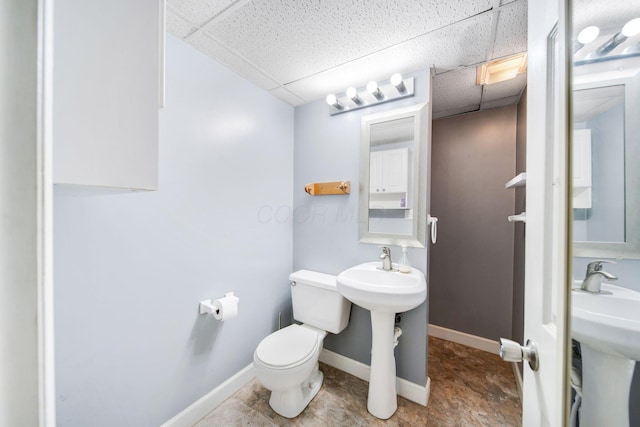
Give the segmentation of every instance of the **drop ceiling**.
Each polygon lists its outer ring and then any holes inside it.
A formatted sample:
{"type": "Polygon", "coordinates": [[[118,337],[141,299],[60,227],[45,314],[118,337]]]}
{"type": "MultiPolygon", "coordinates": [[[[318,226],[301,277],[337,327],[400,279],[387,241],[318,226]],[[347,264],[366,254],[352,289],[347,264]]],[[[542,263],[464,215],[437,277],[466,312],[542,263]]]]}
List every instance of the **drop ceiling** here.
{"type": "Polygon", "coordinates": [[[527,43],[527,0],[270,0],[167,0],[167,30],[273,95],[294,106],[322,99],[329,93],[343,93],[348,86],[363,87],[370,80],[383,81],[395,72],[407,73],[430,69],[434,72],[433,95],[434,118],[516,103],[526,83],[526,73],[513,80],[489,86],[476,86],[476,66],[486,61],[526,51],[527,43]]]}

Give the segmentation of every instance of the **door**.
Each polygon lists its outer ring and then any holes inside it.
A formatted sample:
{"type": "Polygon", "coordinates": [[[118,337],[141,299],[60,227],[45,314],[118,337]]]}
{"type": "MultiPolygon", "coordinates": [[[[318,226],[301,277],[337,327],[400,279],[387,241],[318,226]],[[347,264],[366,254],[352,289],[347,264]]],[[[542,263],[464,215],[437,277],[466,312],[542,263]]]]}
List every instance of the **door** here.
{"type": "Polygon", "coordinates": [[[570,248],[570,235],[568,200],[570,193],[568,181],[570,171],[568,141],[568,109],[567,104],[569,48],[565,40],[567,7],[565,0],[537,0],[528,4],[528,51],[529,55],[527,121],[527,173],[526,196],[527,212],[525,257],[525,317],[524,338],[536,343],[539,366],[535,371],[524,363],[523,398],[523,426],[566,426],[567,407],[565,394],[567,380],[568,314],[566,307],[568,283],[568,264],[570,248]]]}
{"type": "Polygon", "coordinates": [[[7,29],[0,38],[0,194],[0,426],[35,426],[46,427],[55,425],[55,399],[53,345],[51,222],[52,215],[51,146],[51,85],[53,64],[51,58],[52,26],[52,0],[1,0],[0,5],[0,28],[7,29]]]}

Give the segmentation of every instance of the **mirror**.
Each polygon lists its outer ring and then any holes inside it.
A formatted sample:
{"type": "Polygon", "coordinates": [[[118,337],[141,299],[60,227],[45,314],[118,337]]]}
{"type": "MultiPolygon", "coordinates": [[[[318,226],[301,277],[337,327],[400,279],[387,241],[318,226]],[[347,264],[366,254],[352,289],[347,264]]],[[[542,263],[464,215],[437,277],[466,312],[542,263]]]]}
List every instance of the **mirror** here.
{"type": "Polygon", "coordinates": [[[361,140],[359,208],[359,233],[361,242],[419,247],[425,247],[427,192],[428,104],[424,103],[408,107],[362,117],[361,128],[361,140]]]}
{"type": "Polygon", "coordinates": [[[636,100],[640,95],[640,58],[620,58],[606,61],[577,65],[574,69],[573,104],[573,218],[574,256],[592,257],[640,258],[640,198],[638,188],[640,169],[635,166],[640,154],[640,138],[637,118],[640,113],[636,100]]]}
{"type": "Polygon", "coordinates": [[[638,326],[640,307],[639,261],[640,255],[640,143],[640,20],[640,5],[636,2],[597,2],[574,0],[572,6],[573,68],[572,96],[573,128],[573,232],[572,289],[569,293],[569,309],[571,314],[572,362],[570,381],[572,425],[589,426],[611,425],[640,426],[640,408],[637,404],[640,394],[640,333],[638,326]],[[605,258],[617,258],[617,265],[609,264],[605,258]]]}

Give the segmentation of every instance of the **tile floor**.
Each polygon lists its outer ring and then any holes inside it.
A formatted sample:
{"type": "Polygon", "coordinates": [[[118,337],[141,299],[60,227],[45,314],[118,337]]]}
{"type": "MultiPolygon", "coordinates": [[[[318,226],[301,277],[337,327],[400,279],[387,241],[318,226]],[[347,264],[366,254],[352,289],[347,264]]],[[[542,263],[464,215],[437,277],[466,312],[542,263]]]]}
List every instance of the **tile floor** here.
{"type": "Polygon", "coordinates": [[[255,380],[249,383],[200,421],[193,427],[237,426],[388,426],[521,426],[521,406],[511,365],[502,361],[496,355],[435,338],[429,337],[429,376],[431,380],[431,392],[429,402],[426,408],[400,397],[398,401],[398,411],[388,420],[379,420],[366,411],[366,400],[368,383],[322,363],[319,368],[325,373],[324,383],[318,394],[302,414],[293,419],[284,418],[275,413],[268,405],[269,393],[255,380]]]}

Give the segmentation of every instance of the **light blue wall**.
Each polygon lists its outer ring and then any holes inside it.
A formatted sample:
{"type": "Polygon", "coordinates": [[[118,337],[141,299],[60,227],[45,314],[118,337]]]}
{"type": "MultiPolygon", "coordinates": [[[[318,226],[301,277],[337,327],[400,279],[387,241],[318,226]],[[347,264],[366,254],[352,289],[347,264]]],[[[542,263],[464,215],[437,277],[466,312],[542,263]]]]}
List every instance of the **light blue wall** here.
{"type": "MultiPolygon", "coordinates": [[[[380,251],[376,244],[359,243],[358,230],[358,200],[360,149],[360,125],[362,116],[418,103],[427,102],[430,98],[430,76],[428,71],[416,74],[416,96],[411,98],[330,117],[325,101],[317,101],[295,108],[294,190],[294,209],[293,224],[294,240],[293,269],[305,268],[331,274],[337,274],[353,265],[377,259],[380,251]],[[352,193],[347,196],[309,196],[303,189],[309,182],[351,180],[352,193]]],[[[405,314],[401,324],[403,332],[396,354],[398,376],[423,386],[426,380],[427,322],[427,303],[405,314]]],[[[325,348],[370,365],[371,331],[369,311],[353,306],[350,324],[341,334],[328,336],[325,341],[325,348]]],[[[409,248],[411,265],[426,272],[427,249],[409,248]]],[[[393,260],[400,260],[400,247],[392,247],[393,260]]]]}
{"type": "Polygon", "coordinates": [[[253,351],[261,339],[277,328],[278,311],[290,311],[289,274],[292,270],[292,221],[269,221],[259,215],[267,207],[280,207],[291,212],[293,179],[293,109],[172,36],[167,37],[166,106],[160,113],[160,191],[74,197],[64,188],[55,188],[55,282],[57,413],[59,426],[158,426],[252,362],[253,351]],[[198,301],[222,296],[227,291],[235,291],[240,300],[239,318],[222,323],[198,314],[198,301]]]}

